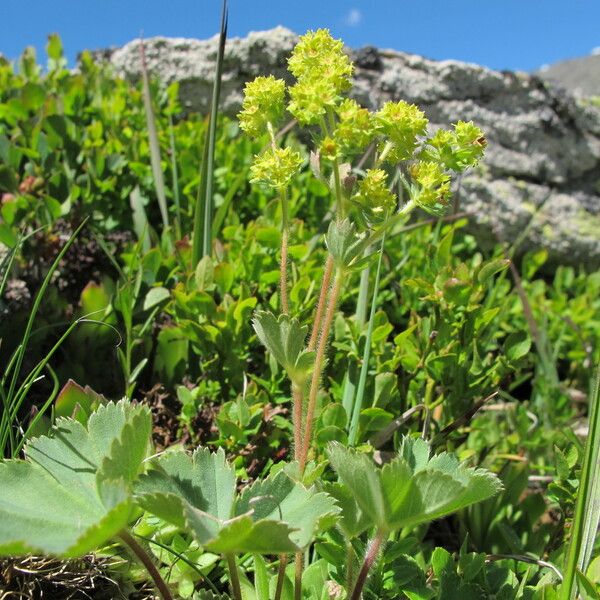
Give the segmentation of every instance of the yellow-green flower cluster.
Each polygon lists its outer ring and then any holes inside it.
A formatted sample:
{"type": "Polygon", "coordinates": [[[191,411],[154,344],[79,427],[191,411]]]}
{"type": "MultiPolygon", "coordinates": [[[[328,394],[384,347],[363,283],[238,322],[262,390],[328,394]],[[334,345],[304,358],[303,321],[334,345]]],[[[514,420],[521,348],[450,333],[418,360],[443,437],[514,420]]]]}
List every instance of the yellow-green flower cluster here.
{"type": "Polygon", "coordinates": [[[419,136],[424,136],[427,130],[428,120],[420,109],[415,105],[402,101],[397,102],[386,102],[380,111],[376,113],[375,118],[380,132],[387,138],[387,142],[391,143],[391,148],[387,156],[389,162],[394,163],[411,158],[419,141],[419,136]]]}
{"type": "Polygon", "coordinates": [[[413,183],[410,189],[410,195],[412,200],[420,207],[431,214],[438,215],[443,213],[447,206],[451,196],[450,189],[450,177],[438,162],[426,161],[420,161],[411,166],[410,173],[413,183]]]}
{"type": "Polygon", "coordinates": [[[275,188],[281,188],[287,186],[292,178],[299,170],[302,164],[303,160],[299,153],[288,147],[284,148],[271,147],[261,154],[256,156],[253,164],[250,170],[252,183],[264,183],[275,188]]]}
{"type": "Polygon", "coordinates": [[[242,105],[242,110],[238,115],[241,129],[252,137],[258,137],[266,132],[268,123],[276,127],[285,111],[285,81],[277,79],[271,75],[267,77],[258,77],[245,85],[244,98],[242,105]]]}
{"type": "Polygon", "coordinates": [[[344,153],[349,154],[356,154],[364,150],[371,141],[375,133],[375,125],[371,113],[367,109],[362,107],[355,101],[351,99],[344,99],[336,109],[339,120],[335,132],[335,138],[344,153]]]}
{"type": "Polygon", "coordinates": [[[335,40],[326,28],[315,31],[310,31],[300,38],[299,42],[294,49],[288,63],[290,72],[296,77],[297,82],[290,90],[290,102],[288,109],[299,122],[306,125],[317,123],[323,118],[328,107],[334,108],[340,98],[340,94],[350,88],[353,66],[349,58],[344,52],[342,40],[335,40]]]}
{"type": "Polygon", "coordinates": [[[482,130],[471,122],[458,121],[454,126],[454,131],[439,130],[426,142],[426,146],[421,155],[421,159],[441,162],[447,168],[457,172],[461,172],[476,165],[483,156],[487,143],[482,130]]]}
{"type": "Polygon", "coordinates": [[[371,222],[376,222],[380,221],[393,211],[396,205],[396,195],[389,190],[387,179],[388,177],[387,173],[381,169],[369,169],[358,184],[358,190],[353,199],[358,205],[365,216],[371,222]]]}

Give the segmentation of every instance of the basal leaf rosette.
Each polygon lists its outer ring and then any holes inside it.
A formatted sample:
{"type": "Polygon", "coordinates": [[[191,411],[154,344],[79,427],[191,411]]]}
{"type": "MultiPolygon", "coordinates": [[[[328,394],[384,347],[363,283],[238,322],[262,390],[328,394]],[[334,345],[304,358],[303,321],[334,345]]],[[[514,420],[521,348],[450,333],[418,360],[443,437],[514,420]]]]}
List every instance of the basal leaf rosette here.
{"type": "Polygon", "coordinates": [[[200,545],[212,552],[227,554],[245,553],[268,554],[291,553],[302,549],[311,541],[321,525],[338,511],[333,498],[324,493],[319,493],[293,481],[283,472],[258,482],[237,495],[235,469],[227,463],[223,450],[211,453],[206,449],[198,449],[191,456],[182,452],[172,452],[163,455],[153,462],[152,470],[141,477],[136,487],[136,498],[143,508],[170,523],[188,530],[200,545]]]}
{"type": "Polygon", "coordinates": [[[91,415],[86,427],[76,420],[59,419],[49,435],[31,440],[24,449],[28,460],[7,460],[0,463],[0,555],[12,555],[40,553],[70,557],[82,555],[108,541],[128,524],[132,507],[130,489],[132,483],[138,476],[147,453],[151,430],[151,417],[148,408],[123,402],[105,404],[91,415]]]}
{"type": "Polygon", "coordinates": [[[487,499],[499,492],[502,487],[500,480],[492,473],[483,469],[470,468],[460,463],[454,455],[444,453],[431,457],[429,444],[421,439],[415,440],[406,437],[396,458],[379,469],[366,454],[332,443],[328,449],[329,459],[341,482],[349,489],[362,511],[371,520],[371,525],[382,531],[393,531],[437,519],[470,505],[487,499]]]}

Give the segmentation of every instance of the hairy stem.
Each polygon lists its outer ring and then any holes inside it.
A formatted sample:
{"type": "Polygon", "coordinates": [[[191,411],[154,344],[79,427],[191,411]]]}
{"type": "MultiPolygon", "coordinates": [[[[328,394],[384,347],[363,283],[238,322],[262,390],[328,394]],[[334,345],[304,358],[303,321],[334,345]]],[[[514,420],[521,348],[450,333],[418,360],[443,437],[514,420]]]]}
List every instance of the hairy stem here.
{"type": "Polygon", "coordinates": [[[354,550],[350,541],[348,541],[346,551],[346,589],[350,590],[353,584],[354,580],[354,550]]]}
{"type": "Polygon", "coordinates": [[[280,600],[281,598],[285,577],[285,573],[288,561],[288,555],[281,555],[280,558],[278,570],[276,588],[275,593],[274,600],[280,600]]]}
{"type": "Polygon", "coordinates": [[[128,531],[122,530],[119,534],[120,539],[124,542],[143,565],[153,580],[163,600],[173,600],[173,597],[165,581],[162,577],[157,567],[152,559],[146,551],[133,537],[128,531]]]}
{"type": "Polygon", "coordinates": [[[370,542],[366,553],[353,590],[348,600],[360,600],[364,586],[368,576],[369,571],[377,558],[385,537],[385,533],[383,530],[379,530],[371,542],[370,542]]]}
{"type": "Polygon", "coordinates": [[[335,186],[336,198],[336,213],[338,221],[342,221],[344,214],[343,199],[343,195],[340,176],[340,166],[337,157],[333,162],[333,170],[335,186]]]}
{"type": "Polygon", "coordinates": [[[319,298],[313,321],[313,326],[307,349],[310,351],[314,351],[316,347],[319,332],[321,328],[321,324],[326,303],[327,296],[333,272],[334,262],[332,256],[328,255],[325,265],[319,298]]]}
{"type": "Polygon", "coordinates": [[[243,600],[242,595],[240,583],[238,570],[234,554],[229,553],[224,555],[227,561],[233,598],[236,600],[243,600]]]}
{"type": "Polygon", "coordinates": [[[303,556],[302,552],[295,553],[295,567],[294,590],[294,600],[302,600],[302,582],[303,560],[303,556]]]}
{"type": "Polygon", "coordinates": [[[292,383],[292,402],[293,420],[294,442],[294,459],[299,462],[302,450],[302,435],[303,425],[302,421],[303,411],[303,402],[304,396],[302,388],[292,383]]]}
{"type": "Polygon", "coordinates": [[[302,453],[300,457],[300,472],[303,473],[306,463],[312,436],[312,429],[321,373],[323,366],[328,339],[337,304],[342,282],[341,273],[338,271],[335,276],[330,289],[326,312],[323,321],[318,341],[314,367],[312,375],[308,401],[304,435],[302,447],[302,453]]]}

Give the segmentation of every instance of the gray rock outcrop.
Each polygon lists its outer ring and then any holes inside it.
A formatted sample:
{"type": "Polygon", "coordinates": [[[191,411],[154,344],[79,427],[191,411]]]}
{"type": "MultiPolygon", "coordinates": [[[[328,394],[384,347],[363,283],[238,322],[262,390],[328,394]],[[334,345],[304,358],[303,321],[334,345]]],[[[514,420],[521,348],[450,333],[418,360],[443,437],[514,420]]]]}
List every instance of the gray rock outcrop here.
{"type": "Polygon", "coordinates": [[[537,74],[542,78],[558,85],[568,90],[575,95],[585,98],[585,97],[600,96],[600,52],[596,52],[592,55],[561,61],[544,67],[539,70],[537,74]]]}
{"type": "MultiPolygon", "coordinates": [[[[537,77],[522,73],[494,71],[477,65],[451,61],[435,61],[396,51],[365,48],[352,52],[356,67],[353,95],[366,106],[374,109],[386,101],[403,99],[418,104],[435,126],[447,126],[458,119],[472,120],[484,129],[489,143],[485,162],[475,171],[463,177],[460,187],[461,208],[472,213],[472,227],[482,243],[494,243],[498,238],[509,242],[522,241],[522,249],[547,248],[553,262],[600,266],[600,109],[579,103],[574,97],[537,77]]],[[[144,41],[149,70],[167,83],[179,80],[182,101],[188,110],[205,110],[209,102],[217,45],[216,37],[205,41],[182,39],[155,38],[144,41]]],[[[222,108],[232,114],[240,107],[244,82],[260,74],[272,73],[287,78],[286,60],[297,38],[291,31],[280,27],[266,32],[250,33],[247,38],[228,39],[223,73],[222,108]]],[[[109,53],[110,60],[120,74],[133,78],[139,77],[139,41],[135,41],[109,53]]]]}

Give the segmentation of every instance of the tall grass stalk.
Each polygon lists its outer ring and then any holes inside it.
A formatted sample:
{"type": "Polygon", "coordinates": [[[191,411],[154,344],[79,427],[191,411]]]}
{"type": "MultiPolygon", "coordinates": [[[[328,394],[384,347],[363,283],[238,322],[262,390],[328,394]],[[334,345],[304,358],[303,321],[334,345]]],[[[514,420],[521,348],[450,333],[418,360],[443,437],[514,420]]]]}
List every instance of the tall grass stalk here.
{"type": "MultiPolygon", "coordinates": [[[[366,320],[370,279],[370,267],[368,266],[361,271],[355,315],[355,321],[359,330],[362,330],[366,320]]],[[[342,405],[347,413],[347,424],[348,428],[350,425],[356,392],[356,385],[353,377],[354,373],[354,363],[349,363],[343,382],[342,405]]]]}
{"type": "Polygon", "coordinates": [[[153,108],[146,62],[144,42],[140,39],[140,55],[143,86],[143,98],[145,110],[150,152],[151,164],[155,189],[163,223],[165,229],[169,227],[169,223],[164,181],[161,163],[161,156],[154,112],[153,108]]]}
{"type": "Polygon", "coordinates": [[[194,225],[192,245],[192,260],[193,268],[197,265],[202,256],[210,255],[212,247],[213,190],[214,178],[214,161],[216,134],[216,128],[222,76],[224,53],[227,34],[228,13],[227,0],[223,0],[220,34],[210,111],[204,145],[200,175],[200,182],[194,217],[194,225]]]}
{"type": "Polygon", "coordinates": [[[177,161],[177,157],[172,114],[168,114],[169,124],[169,135],[170,149],[171,165],[173,196],[176,214],[175,219],[175,230],[177,239],[181,239],[182,232],[181,219],[181,208],[179,188],[179,179],[177,161]]]}
{"type": "Polygon", "coordinates": [[[359,381],[356,391],[356,395],[354,399],[349,430],[349,444],[353,446],[357,442],[359,418],[364,401],[364,397],[369,366],[370,355],[372,343],[372,336],[374,328],[375,315],[377,306],[377,300],[380,282],[381,269],[385,240],[385,236],[381,242],[375,279],[368,325],[363,354],[359,381]]]}
{"type": "Polygon", "coordinates": [[[594,385],[589,404],[589,423],[582,468],[577,496],[575,511],[571,528],[571,535],[564,573],[564,580],[560,590],[560,600],[572,600],[577,594],[577,572],[585,573],[589,564],[597,533],[600,520],[600,363],[596,372],[594,385]]]}

